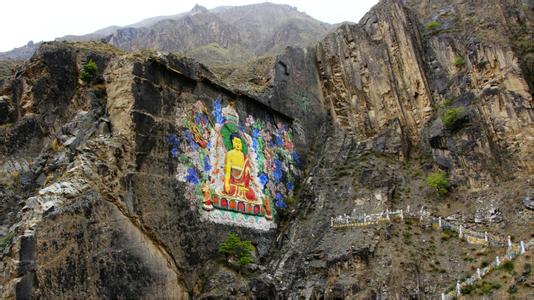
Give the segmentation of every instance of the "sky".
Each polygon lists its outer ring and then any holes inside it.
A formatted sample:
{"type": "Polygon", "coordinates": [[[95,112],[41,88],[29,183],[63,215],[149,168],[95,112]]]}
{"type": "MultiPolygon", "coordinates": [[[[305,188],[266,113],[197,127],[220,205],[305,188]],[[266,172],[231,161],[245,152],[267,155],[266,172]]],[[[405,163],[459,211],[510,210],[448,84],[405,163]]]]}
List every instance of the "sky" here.
{"type": "MultiPolygon", "coordinates": [[[[65,35],[78,35],[87,34],[112,25],[124,26],[129,25],[150,17],[165,15],[172,15],[191,10],[196,3],[209,9],[219,6],[236,6],[264,2],[266,1],[242,0],[143,0],[90,0],[86,1],[66,0],[3,0],[0,21],[0,52],[7,51],[24,45],[31,41],[35,42],[52,40],[65,35]]],[[[269,2],[290,5],[321,21],[329,23],[339,23],[345,21],[357,22],[378,0],[274,0],[269,2]]]]}

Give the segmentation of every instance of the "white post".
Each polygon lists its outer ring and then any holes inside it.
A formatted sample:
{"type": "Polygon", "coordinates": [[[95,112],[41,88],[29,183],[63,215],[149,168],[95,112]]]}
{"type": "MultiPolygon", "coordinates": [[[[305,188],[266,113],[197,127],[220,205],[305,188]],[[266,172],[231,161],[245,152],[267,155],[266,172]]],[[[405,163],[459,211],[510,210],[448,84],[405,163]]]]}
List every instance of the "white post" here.
{"type": "Polygon", "coordinates": [[[424,207],[421,207],[420,212],[420,221],[423,221],[424,209],[424,207]]]}
{"type": "Polygon", "coordinates": [[[477,268],[477,273],[478,279],[481,279],[482,278],[481,273],[481,272],[480,268],[477,268]]]}
{"type": "Polygon", "coordinates": [[[400,216],[402,222],[404,219],[403,211],[401,208],[400,212],[400,216]]]}
{"type": "Polygon", "coordinates": [[[330,222],[332,228],[334,224],[333,225],[334,220],[333,222],[333,218],[332,216],[330,222]]]}
{"type": "Polygon", "coordinates": [[[407,214],[411,213],[410,212],[410,205],[408,205],[406,211],[407,214]]]}
{"type": "Polygon", "coordinates": [[[386,209],[386,217],[389,222],[390,220],[389,211],[390,210],[386,209]]]}
{"type": "Polygon", "coordinates": [[[462,225],[459,225],[459,238],[463,238],[463,229],[462,225]]]}
{"type": "Polygon", "coordinates": [[[489,240],[487,232],[484,232],[484,238],[485,242],[489,242],[489,240]]]}
{"type": "Polygon", "coordinates": [[[500,260],[499,256],[496,256],[496,262],[495,260],[497,268],[499,266],[500,266],[501,263],[500,260]]]}
{"type": "Polygon", "coordinates": [[[366,223],[367,217],[365,213],[364,212],[363,221],[365,223],[366,223]]]}
{"type": "Polygon", "coordinates": [[[524,254],[526,251],[526,249],[524,241],[520,241],[520,254],[524,254]]]}
{"type": "Polygon", "coordinates": [[[456,288],[457,292],[458,297],[459,296],[461,295],[460,282],[461,281],[457,280],[456,288]]]}
{"type": "Polygon", "coordinates": [[[508,248],[511,249],[512,247],[511,236],[507,236],[508,248]]]}
{"type": "Polygon", "coordinates": [[[443,228],[442,227],[442,222],[441,215],[438,219],[439,229],[443,228]]]}
{"type": "Polygon", "coordinates": [[[441,300],[445,300],[445,294],[443,293],[441,293],[441,300]]]}

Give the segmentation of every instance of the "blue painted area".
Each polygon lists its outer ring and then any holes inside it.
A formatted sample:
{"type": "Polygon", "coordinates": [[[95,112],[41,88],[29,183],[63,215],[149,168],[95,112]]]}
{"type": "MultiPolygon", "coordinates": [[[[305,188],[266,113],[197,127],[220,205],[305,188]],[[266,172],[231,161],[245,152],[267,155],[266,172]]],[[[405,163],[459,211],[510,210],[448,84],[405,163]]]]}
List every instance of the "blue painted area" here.
{"type": "Polygon", "coordinates": [[[275,196],[275,201],[276,199],[275,205],[280,208],[287,208],[287,206],[284,201],[283,198],[283,197],[278,191],[275,196]]]}
{"type": "Polygon", "coordinates": [[[288,190],[293,190],[294,188],[294,187],[293,183],[289,182],[287,182],[286,186],[288,190]]]}
{"type": "Polygon", "coordinates": [[[186,178],[187,182],[191,183],[192,184],[199,184],[200,181],[196,170],[194,168],[190,167],[189,167],[187,171],[187,174],[186,178]]]}
{"type": "Polygon", "coordinates": [[[215,99],[213,102],[213,110],[212,114],[215,118],[216,125],[217,124],[223,124],[225,120],[224,116],[222,115],[222,111],[221,102],[219,99],[215,99]]]}
{"type": "Polygon", "coordinates": [[[167,138],[167,141],[171,147],[171,149],[170,151],[173,158],[174,158],[178,157],[180,144],[180,141],[175,134],[169,134],[167,138]]]}
{"type": "Polygon", "coordinates": [[[275,168],[273,174],[275,183],[279,184],[281,180],[283,175],[282,168],[282,161],[278,160],[280,159],[276,159],[274,160],[275,168]]]}
{"type": "Polygon", "coordinates": [[[268,177],[265,173],[261,172],[263,173],[260,173],[259,178],[260,182],[262,185],[263,188],[268,182],[268,177]]]}
{"type": "Polygon", "coordinates": [[[253,147],[255,153],[258,153],[258,143],[257,139],[253,139],[252,147],[253,147]]]}
{"type": "Polygon", "coordinates": [[[178,148],[174,147],[171,149],[171,154],[173,158],[179,157],[178,156],[178,148]]]}
{"type": "Polygon", "coordinates": [[[205,172],[209,172],[212,168],[212,167],[209,160],[209,156],[206,155],[204,158],[204,170],[205,172]]]}
{"type": "Polygon", "coordinates": [[[279,135],[277,135],[276,138],[276,145],[280,147],[283,147],[283,141],[281,136],[279,135]]]}
{"type": "Polygon", "coordinates": [[[199,147],[197,143],[194,140],[190,131],[189,130],[185,130],[185,136],[189,144],[193,150],[197,150],[199,147]]]}
{"type": "Polygon", "coordinates": [[[258,129],[256,128],[254,128],[252,132],[252,136],[255,140],[256,139],[259,137],[260,133],[258,129]]]}

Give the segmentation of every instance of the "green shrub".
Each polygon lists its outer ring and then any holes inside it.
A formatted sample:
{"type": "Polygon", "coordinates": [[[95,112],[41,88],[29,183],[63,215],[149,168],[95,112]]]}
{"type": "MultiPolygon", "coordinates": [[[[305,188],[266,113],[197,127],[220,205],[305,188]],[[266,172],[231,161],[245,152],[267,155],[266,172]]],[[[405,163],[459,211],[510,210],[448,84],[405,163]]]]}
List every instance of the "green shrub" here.
{"type": "Polygon", "coordinates": [[[450,185],[445,173],[440,171],[439,172],[435,172],[428,175],[426,179],[427,183],[429,187],[436,190],[439,195],[444,195],[448,193],[450,185]]]}
{"type": "Polygon", "coordinates": [[[454,60],[454,62],[453,62],[456,67],[462,67],[465,63],[464,59],[460,56],[456,56],[454,60]]]}
{"type": "Polygon", "coordinates": [[[252,241],[243,241],[234,233],[229,233],[225,240],[219,246],[219,253],[223,254],[227,257],[237,261],[240,266],[245,266],[249,264],[253,261],[252,257],[252,253],[255,249],[251,242],[252,241]]]}
{"type": "Polygon", "coordinates": [[[480,294],[487,294],[491,293],[493,289],[498,289],[502,286],[498,283],[496,283],[484,281],[482,283],[478,285],[479,293],[480,294]]]}
{"type": "Polygon", "coordinates": [[[502,269],[510,273],[513,272],[514,268],[514,263],[511,261],[509,260],[505,262],[499,267],[502,269]]]}
{"type": "Polygon", "coordinates": [[[83,82],[88,83],[95,79],[97,71],[97,66],[95,62],[91,59],[87,62],[87,63],[83,65],[82,70],[80,70],[79,77],[83,82]]]}
{"type": "Polygon", "coordinates": [[[437,21],[433,20],[435,21],[428,22],[425,26],[426,29],[429,30],[434,30],[440,27],[441,25],[441,23],[437,21]]]}
{"type": "Polygon", "coordinates": [[[461,107],[453,108],[448,108],[444,110],[441,114],[441,119],[443,124],[446,128],[450,130],[454,130],[459,128],[465,115],[465,111],[464,107],[460,106],[461,107]]]}
{"type": "Polygon", "coordinates": [[[461,293],[465,295],[467,295],[471,293],[474,289],[474,286],[472,285],[467,285],[461,288],[461,293]]]}

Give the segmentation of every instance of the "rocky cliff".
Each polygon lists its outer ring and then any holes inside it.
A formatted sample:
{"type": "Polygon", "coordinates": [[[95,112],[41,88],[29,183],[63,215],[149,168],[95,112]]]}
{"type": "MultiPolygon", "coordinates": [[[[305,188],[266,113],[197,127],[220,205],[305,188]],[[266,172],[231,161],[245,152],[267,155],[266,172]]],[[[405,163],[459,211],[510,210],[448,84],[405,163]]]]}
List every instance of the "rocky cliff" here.
{"type": "MultiPolygon", "coordinates": [[[[337,298],[435,298],[452,289],[456,281],[491,263],[492,257],[504,255],[499,247],[469,244],[448,231],[436,231],[421,221],[405,220],[345,229],[332,228],[332,217],[407,209],[426,211],[472,231],[511,236],[514,243],[524,240],[532,250],[533,211],[522,204],[532,197],[533,128],[530,53],[525,43],[532,35],[532,8],[520,1],[489,1],[477,6],[468,1],[385,1],[380,2],[357,24],[342,26],[311,48],[288,48],[281,54],[234,69],[210,69],[188,58],[151,52],[127,54],[105,43],[46,43],[21,70],[0,84],[0,173],[2,271],[0,281],[2,297],[7,298],[337,298]],[[241,269],[218,252],[218,247],[230,231],[255,245],[252,264],[241,269]],[[427,186],[426,176],[439,170],[449,178],[448,195],[441,196],[427,186]],[[96,72],[90,80],[78,79],[89,61],[96,62],[96,72]]],[[[512,265],[512,271],[497,269],[475,292],[499,299],[514,295],[525,298],[532,297],[531,255],[529,251],[512,265]]]]}

